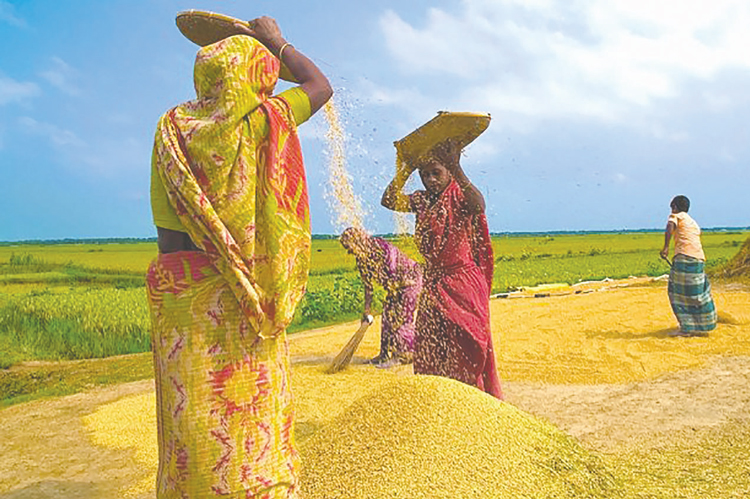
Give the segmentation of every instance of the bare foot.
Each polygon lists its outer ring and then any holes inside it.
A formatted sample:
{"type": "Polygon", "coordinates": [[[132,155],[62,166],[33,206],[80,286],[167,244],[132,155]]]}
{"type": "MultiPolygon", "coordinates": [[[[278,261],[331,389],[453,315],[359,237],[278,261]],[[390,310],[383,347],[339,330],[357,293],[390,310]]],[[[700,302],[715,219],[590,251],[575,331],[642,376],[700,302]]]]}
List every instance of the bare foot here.
{"type": "Polygon", "coordinates": [[[708,337],[708,333],[703,331],[688,331],[678,330],[667,334],[671,337],[708,337]]]}
{"type": "Polygon", "coordinates": [[[375,365],[379,365],[389,360],[389,357],[381,355],[379,355],[375,357],[366,361],[365,364],[375,365]]]}
{"type": "Polygon", "coordinates": [[[399,359],[395,357],[391,358],[384,362],[378,364],[374,367],[381,369],[386,369],[400,365],[402,363],[400,359],[399,359]]]}

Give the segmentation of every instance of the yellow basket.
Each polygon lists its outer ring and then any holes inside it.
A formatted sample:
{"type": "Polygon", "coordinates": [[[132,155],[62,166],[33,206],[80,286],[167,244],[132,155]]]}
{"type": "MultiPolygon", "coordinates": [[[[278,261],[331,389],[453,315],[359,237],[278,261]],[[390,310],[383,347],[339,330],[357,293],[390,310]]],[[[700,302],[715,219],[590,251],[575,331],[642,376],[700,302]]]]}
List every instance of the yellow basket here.
{"type": "Polygon", "coordinates": [[[403,138],[393,143],[401,156],[411,161],[415,161],[421,158],[431,151],[438,144],[448,139],[455,139],[462,149],[472,142],[488,128],[491,117],[488,113],[455,112],[439,111],[437,116],[403,138]]]}
{"type": "MultiPolygon", "coordinates": [[[[176,22],[177,26],[183,35],[191,41],[201,46],[209,45],[236,34],[235,22],[249,27],[249,22],[221,14],[207,11],[193,10],[189,10],[178,13],[176,17],[176,22]]],[[[294,82],[298,82],[289,69],[282,62],[279,77],[287,81],[294,82]]]]}

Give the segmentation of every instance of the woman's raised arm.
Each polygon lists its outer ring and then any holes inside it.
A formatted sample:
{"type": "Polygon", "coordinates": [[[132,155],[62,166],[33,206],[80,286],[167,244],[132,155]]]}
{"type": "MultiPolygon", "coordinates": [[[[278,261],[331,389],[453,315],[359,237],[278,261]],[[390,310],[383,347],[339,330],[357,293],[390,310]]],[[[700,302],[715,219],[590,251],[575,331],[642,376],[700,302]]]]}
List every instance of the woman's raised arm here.
{"type": "Polygon", "coordinates": [[[238,23],[234,25],[239,32],[254,37],[262,43],[286,65],[310,99],[311,113],[313,114],[321,108],[333,95],[333,90],[328,79],[312,61],[284,39],[276,22],[273,18],[263,16],[250,22],[249,27],[238,23]]]}
{"type": "Polygon", "coordinates": [[[476,214],[485,212],[486,208],[486,204],[483,196],[477,187],[471,183],[460,164],[461,147],[454,141],[450,140],[438,145],[435,149],[435,154],[451,173],[454,179],[463,193],[468,208],[470,212],[476,214]]]}
{"type": "Polygon", "coordinates": [[[411,211],[410,206],[410,201],[409,196],[403,193],[403,189],[411,173],[407,168],[397,170],[396,175],[387,187],[382,195],[381,202],[382,206],[393,211],[403,212],[407,212],[411,211]]]}

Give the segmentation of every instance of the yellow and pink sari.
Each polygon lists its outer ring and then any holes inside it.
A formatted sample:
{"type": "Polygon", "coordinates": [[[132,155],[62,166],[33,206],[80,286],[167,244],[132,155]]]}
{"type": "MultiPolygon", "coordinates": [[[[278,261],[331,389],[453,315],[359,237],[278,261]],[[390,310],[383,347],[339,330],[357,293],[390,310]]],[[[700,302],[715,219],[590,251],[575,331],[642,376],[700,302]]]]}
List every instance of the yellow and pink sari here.
{"type": "Polygon", "coordinates": [[[212,497],[297,498],[297,457],[293,436],[294,414],[285,331],[305,290],[309,265],[310,237],[308,197],[300,146],[291,105],[282,97],[272,97],[280,62],[261,44],[248,36],[234,36],[199,49],[194,71],[197,99],[175,107],[163,115],[157,127],[152,163],[184,230],[202,251],[161,254],[150,266],[147,283],[152,319],[152,337],[156,376],[159,455],[157,498],[207,498],[212,497]]]}

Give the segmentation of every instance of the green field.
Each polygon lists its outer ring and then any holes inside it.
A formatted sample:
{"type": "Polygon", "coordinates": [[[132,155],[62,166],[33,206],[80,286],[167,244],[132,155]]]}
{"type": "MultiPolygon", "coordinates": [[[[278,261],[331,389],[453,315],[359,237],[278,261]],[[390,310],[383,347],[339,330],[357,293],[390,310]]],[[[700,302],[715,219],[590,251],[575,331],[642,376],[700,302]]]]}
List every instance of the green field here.
{"type": "MultiPolygon", "coordinates": [[[[115,355],[149,351],[149,319],[143,278],[156,252],[154,242],[90,244],[10,245],[0,246],[0,367],[7,367],[22,361],[100,358],[115,355]]],[[[668,272],[668,266],[657,256],[663,240],[662,233],[632,233],[572,234],[541,236],[494,236],[493,241],[496,262],[493,292],[502,292],[547,283],[565,283],[643,275],[656,276],[668,272]]],[[[336,239],[315,239],[313,243],[311,270],[307,294],[298,308],[291,332],[353,319],[361,313],[363,287],[356,272],[354,258],[346,253],[336,239]]],[[[704,232],[703,239],[709,270],[717,268],[734,256],[750,232],[704,232]]],[[[410,255],[418,256],[412,240],[405,238],[394,241],[410,255]]],[[[376,290],[376,305],[383,299],[383,290],[376,290]]]]}

